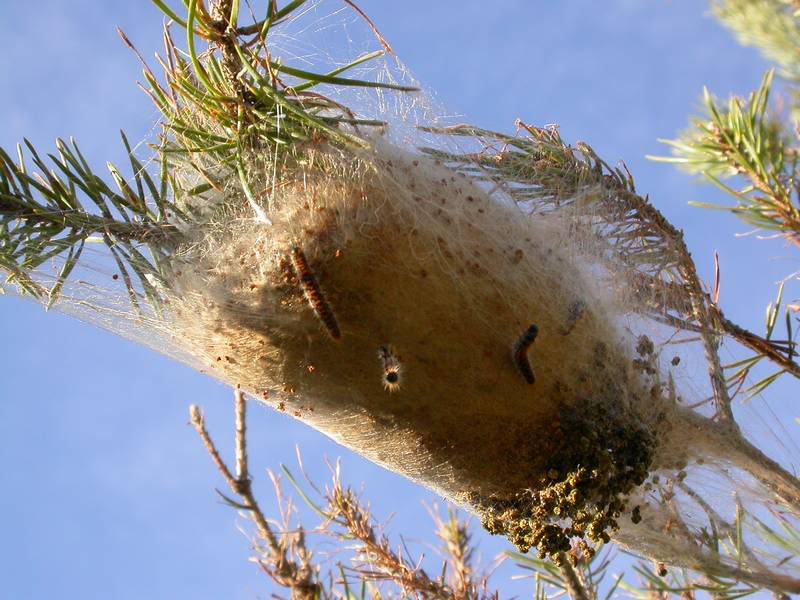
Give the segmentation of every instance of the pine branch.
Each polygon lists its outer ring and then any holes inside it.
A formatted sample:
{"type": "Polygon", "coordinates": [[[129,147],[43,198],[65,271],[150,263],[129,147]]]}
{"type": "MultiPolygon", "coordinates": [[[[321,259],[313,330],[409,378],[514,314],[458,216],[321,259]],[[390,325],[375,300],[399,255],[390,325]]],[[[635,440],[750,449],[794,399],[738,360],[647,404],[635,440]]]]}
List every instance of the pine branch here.
{"type": "MultiPolygon", "coordinates": [[[[248,187],[247,156],[259,148],[270,147],[290,158],[306,143],[326,142],[342,146],[368,146],[356,128],[383,126],[382,122],[358,118],[347,108],[309,89],[321,83],[338,89],[353,86],[409,92],[413,87],[341,77],[348,69],[380,57],[384,52],[372,52],[322,75],[291,67],[269,54],[266,35],[299,12],[305,1],[293,1],[280,10],[270,1],[267,16],[257,29],[237,27],[239,1],[220,0],[207,9],[204,0],[188,0],[183,19],[160,0],[153,0],[157,7],[186,32],[188,53],[181,52],[165,29],[166,54],[160,61],[165,73],[163,85],[146,64],[144,71],[147,92],[162,113],[164,133],[158,152],[161,171],[156,181],[134,157],[123,134],[134,177],[129,184],[114,165],[107,165],[116,190],[93,172],[74,143],[57,142],[58,156],[50,155],[50,168],[28,141],[24,142],[38,173],[29,173],[20,149],[17,163],[0,148],[0,268],[7,273],[7,282],[50,305],[56,302],[88,243],[104,243],[118,266],[132,304],[138,309],[141,296],[156,307],[161,299],[153,281],[169,288],[164,272],[179,236],[175,223],[191,223],[193,218],[186,201],[213,189],[219,191],[222,179],[238,175],[248,201],[263,215],[248,187]],[[41,282],[36,271],[53,258],[60,264],[60,272],[50,286],[41,282]],[[186,190],[173,174],[187,169],[197,175],[186,190]],[[211,51],[198,53],[199,44],[211,44],[211,51]]],[[[134,46],[120,30],[123,41],[135,52],[134,46]]]]}
{"type": "Polygon", "coordinates": [[[723,107],[706,89],[703,96],[708,116],[694,121],[692,129],[677,140],[660,140],[671,147],[674,157],[648,157],[654,160],[676,164],[692,173],[699,173],[735,199],[736,205],[728,207],[694,202],[695,206],[720,209],[730,211],[747,224],[765,230],[779,232],[795,245],[800,245],[800,210],[796,205],[799,184],[797,179],[798,151],[790,145],[782,123],[768,113],[768,101],[774,73],[770,70],[764,77],[760,86],[746,101],[732,96],[723,107]],[[727,185],[722,179],[738,176],[746,180],[746,185],[738,189],[727,185]]]}
{"type": "MultiPolygon", "coordinates": [[[[701,174],[735,199],[737,204],[729,207],[692,202],[696,206],[730,211],[747,224],[768,231],[776,231],[796,246],[800,246],[800,210],[797,205],[800,182],[798,178],[798,150],[789,143],[783,124],[769,113],[767,105],[774,75],[771,70],[764,77],[759,87],[746,101],[733,97],[723,106],[705,90],[704,98],[708,115],[705,119],[696,119],[693,128],[679,139],[664,141],[672,148],[673,158],[649,157],[655,160],[677,164],[690,172],[701,174]],[[735,176],[745,179],[747,184],[737,189],[725,183],[723,179],[735,176]]],[[[786,372],[800,378],[800,365],[793,359],[796,354],[791,323],[787,312],[787,344],[781,345],[770,340],[780,299],[769,317],[766,338],[757,335],[733,323],[724,316],[716,302],[710,305],[715,321],[723,332],[757,353],[756,357],[734,373],[730,380],[739,385],[759,359],[766,358],[780,367],[780,371],[768,376],[752,386],[747,393],[759,393],[786,372]]]]}
{"type": "MultiPolygon", "coordinates": [[[[176,47],[169,32],[165,33],[166,55],[161,61],[165,75],[165,86],[161,85],[146,64],[144,74],[148,86],[147,91],[165,118],[165,133],[170,140],[169,152],[211,155],[217,163],[235,167],[241,160],[242,151],[256,147],[273,147],[290,154],[305,142],[325,140],[335,145],[363,147],[367,144],[362,137],[349,130],[354,126],[384,126],[382,122],[357,118],[345,107],[322,95],[306,91],[315,85],[324,84],[340,88],[360,87],[408,92],[416,91],[415,87],[340,77],[348,69],[381,56],[384,52],[372,52],[326,74],[311,72],[289,66],[270,54],[267,40],[270,31],[300,11],[305,1],[291,2],[279,12],[271,2],[267,17],[256,26],[238,27],[238,2],[222,0],[213,3],[210,11],[206,9],[203,0],[190,0],[187,4],[187,18],[175,20],[186,32],[189,60],[176,47]],[[200,42],[210,44],[215,50],[199,55],[196,48],[200,42]]],[[[160,2],[155,2],[169,16],[174,14],[160,2]]]]}
{"type": "MultiPolygon", "coordinates": [[[[323,493],[314,488],[324,501],[319,503],[311,498],[288,469],[282,465],[283,473],[307,506],[323,519],[323,524],[316,532],[333,538],[346,545],[353,554],[349,557],[350,567],[341,567],[341,582],[345,589],[345,597],[349,597],[349,581],[352,576],[363,590],[366,585],[388,583],[396,587],[402,597],[428,598],[446,600],[496,600],[500,594],[489,589],[488,576],[472,566],[473,547],[465,524],[459,522],[452,512],[447,523],[434,516],[437,537],[445,543],[445,559],[440,576],[434,578],[421,567],[422,559],[413,557],[403,542],[402,549],[395,551],[380,525],[376,523],[368,508],[352,490],[343,486],[337,464],[331,484],[323,493]],[[447,572],[452,573],[448,581],[447,572]]],[[[372,597],[382,597],[377,586],[372,597]]]]}
{"type": "Polygon", "coordinates": [[[26,139],[25,146],[36,171],[29,171],[21,146],[17,148],[18,161],[0,148],[0,268],[8,273],[7,281],[17,285],[21,290],[51,305],[57,301],[62,287],[80,258],[86,243],[103,243],[121,260],[124,279],[129,282],[129,293],[134,294],[141,287],[149,297],[155,294],[150,277],[162,281],[161,263],[179,234],[173,224],[181,212],[166,199],[166,172],[162,169],[160,181],[155,181],[133,155],[123,133],[123,142],[127,148],[134,176],[132,184],[125,180],[115,166],[109,163],[108,170],[115,184],[116,190],[93,172],[74,141],[67,144],[61,140],[56,141],[58,155],[48,155],[50,166],[26,139]],[[33,272],[51,258],[61,261],[61,270],[53,285],[48,289],[34,279],[33,272]],[[130,272],[135,276],[138,285],[134,286],[130,272]]]}

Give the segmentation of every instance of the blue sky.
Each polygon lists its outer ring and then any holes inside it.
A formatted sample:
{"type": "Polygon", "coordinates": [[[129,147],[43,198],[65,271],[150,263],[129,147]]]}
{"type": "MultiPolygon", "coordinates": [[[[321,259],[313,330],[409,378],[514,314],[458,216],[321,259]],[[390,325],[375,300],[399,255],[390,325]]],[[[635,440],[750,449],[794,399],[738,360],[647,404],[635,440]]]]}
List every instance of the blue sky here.
{"type": "MultiPolygon", "coordinates": [[[[189,403],[201,404],[222,448],[231,449],[230,390],[191,370],[115,336],[19,298],[0,297],[2,386],[0,394],[0,461],[4,466],[0,511],[0,598],[266,598],[274,588],[247,560],[249,543],[235,527],[236,515],[218,502],[212,488],[222,484],[186,420],[189,403]]],[[[516,117],[533,124],[559,123],[565,140],[587,140],[609,163],[624,158],[639,187],[684,232],[703,278],[711,278],[714,250],[721,252],[723,306],[732,319],[761,332],[764,308],[775,295],[775,281],[798,269],[795,253],[780,242],[733,237],[747,229],[731,217],[687,207],[687,200],[719,201],[719,194],[666,166],[646,161],[644,155],[665,153],[655,138],[675,136],[697,107],[703,84],[719,95],[743,94],[756,86],[766,66],[754,50],[741,48],[707,13],[705,1],[509,0],[491,3],[481,0],[388,2],[363,0],[359,2],[410,69],[448,112],[482,127],[511,131],[516,117]]],[[[74,135],[98,170],[106,160],[124,164],[117,131],[124,128],[132,141],[150,137],[156,116],[148,99],[135,88],[140,66],[114,33],[119,25],[148,58],[160,47],[160,16],[149,3],[39,0],[27,3],[0,2],[0,145],[8,149],[26,136],[44,151],[51,151],[54,138],[74,135]]],[[[321,481],[327,477],[326,459],[341,457],[346,482],[363,486],[377,516],[394,516],[389,530],[413,540],[432,540],[430,521],[423,504],[437,502],[431,494],[356,457],[300,423],[261,407],[251,408],[251,458],[263,502],[273,499],[263,469],[295,464],[295,444],[301,448],[310,476],[321,481]]],[[[770,391],[770,404],[791,435],[797,434],[791,388],[786,384],[770,391]]],[[[506,546],[476,531],[483,557],[489,560],[506,546]]],[[[494,579],[504,596],[530,589],[526,584],[510,583],[505,570],[494,579]]]]}

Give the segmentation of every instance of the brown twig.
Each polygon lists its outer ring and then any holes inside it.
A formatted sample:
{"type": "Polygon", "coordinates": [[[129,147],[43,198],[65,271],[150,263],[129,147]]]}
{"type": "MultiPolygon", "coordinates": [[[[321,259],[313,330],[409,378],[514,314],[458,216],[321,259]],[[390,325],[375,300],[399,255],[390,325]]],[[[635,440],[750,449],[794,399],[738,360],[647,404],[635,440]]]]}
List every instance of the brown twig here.
{"type": "Polygon", "coordinates": [[[721,311],[717,308],[717,317],[723,331],[728,335],[742,344],[778,365],[787,372],[800,379],[800,365],[783,354],[772,342],[737,325],[725,317],[721,311]]]}
{"type": "MultiPolygon", "coordinates": [[[[272,531],[252,492],[251,482],[246,472],[242,473],[236,472],[241,477],[234,477],[230,470],[221,457],[206,428],[200,408],[193,404],[190,408],[190,421],[196,430],[213,461],[233,493],[237,494],[243,500],[242,507],[249,512],[259,531],[259,535],[269,546],[273,554],[281,551],[280,545],[275,535],[272,531]]],[[[241,450],[245,446],[244,427],[240,438],[237,426],[236,446],[237,462],[237,469],[240,465],[239,456],[245,457],[244,464],[246,469],[246,450],[241,450]]],[[[244,417],[244,410],[240,407],[245,403],[243,395],[236,391],[235,402],[237,421],[240,414],[244,417]]]]}
{"type": "Polygon", "coordinates": [[[777,348],[769,341],[735,324],[725,317],[717,303],[719,292],[719,267],[718,260],[715,255],[715,276],[714,295],[711,299],[703,290],[692,257],[685,244],[682,232],[673,227],[657,209],[633,192],[624,191],[623,198],[645,219],[655,225],[660,234],[674,245],[680,258],[678,266],[685,283],[691,303],[693,316],[701,327],[698,331],[702,337],[714,393],[718,419],[722,422],[736,427],[730,406],[731,402],[717,350],[718,342],[710,331],[714,330],[723,332],[742,344],[777,364],[787,372],[800,379],[800,366],[777,348]]]}
{"type": "Polygon", "coordinates": [[[237,482],[224,462],[210,437],[205,426],[204,418],[198,405],[190,405],[190,422],[196,430],[209,454],[218,470],[226,481],[231,490],[236,491],[237,487],[237,482]]]}
{"type": "Polygon", "coordinates": [[[412,565],[390,548],[390,543],[385,536],[377,534],[368,511],[359,503],[358,499],[350,489],[343,488],[336,477],[332,489],[326,496],[331,520],[340,525],[347,532],[340,538],[354,540],[360,543],[355,549],[357,560],[366,566],[356,572],[366,580],[390,580],[402,589],[404,595],[416,594],[427,599],[451,600],[455,598],[453,591],[444,583],[431,579],[424,570],[417,565],[412,565]]]}
{"type": "Polygon", "coordinates": [[[386,40],[380,33],[375,25],[369,17],[351,0],[342,0],[348,5],[364,20],[386,53],[390,54],[394,53],[391,47],[386,40]]]}
{"type": "Polygon", "coordinates": [[[243,392],[237,387],[234,392],[235,418],[235,454],[237,481],[241,482],[245,481],[249,482],[247,449],[246,446],[246,403],[243,392]]]}
{"type": "MultiPolygon", "coordinates": [[[[449,556],[448,564],[454,575],[454,586],[447,585],[442,579],[431,579],[419,565],[408,561],[390,547],[389,539],[377,532],[370,513],[351,490],[343,487],[336,471],[331,489],[325,495],[327,506],[316,511],[326,516],[326,523],[315,532],[332,536],[343,541],[358,542],[352,560],[356,566],[355,571],[364,581],[387,581],[399,587],[405,597],[412,596],[428,599],[461,600],[496,599],[498,594],[487,589],[488,576],[475,581],[470,563],[473,552],[466,528],[452,514],[447,529],[439,523],[439,535],[446,543],[449,556]],[[342,529],[330,529],[333,523],[342,529]]],[[[246,512],[255,523],[259,539],[267,544],[264,557],[256,560],[260,568],[278,584],[291,590],[293,600],[310,600],[319,598],[323,590],[318,569],[312,563],[312,555],[306,546],[304,529],[298,525],[290,532],[289,522],[292,509],[290,503],[282,501],[279,482],[273,476],[273,483],[283,519],[283,529],[277,535],[267,521],[252,491],[248,470],[246,404],[243,392],[238,387],[234,391],[235,435],[235,475],[222,458],[207,429],[200,408],[194,405],[190,406],[190,420],[216,467],[240,502],[236,502],[223,496],[230,505],[246,512]]],[[[332,590],[333,572],[328,574],[332,590]]]]}
{"type": "MultiPolygon", "coordinates": [[[[243,105],[247,96],[247,90],[243,82],[237,77],[241,67],[241,62],[237,49],[239,34],[237,30],[237,23],[231,21],[233,0],[212,0],[210,15],[206,14],[207,21],[205,25],[209,30],[209,38],[219,50],[222,56],[221,66],[226,78],[243,105]]],[[[201,1],[198,5],[203,6],[201,1]]]]}
{"type": "Polygon", "coordinates": [[[578,575],[565,555],[561,552],[560,559],[561,563],[559,567],[561,571],[564,581],[567,587],[567,592],[571,600],[590,600],[590,597],[586,591],[578,575]]]}
{"type": "Polygon", "coordinates": [[[307,552],[302,531],[288,540],[284,535],[279,539],[270,526],[253,493],[247,467],[246,426],[246,401],[243,393],[237,388],[234,393],[235,425],[235,458],[236,476],[234,476],[217,449],[206,428],[203,416],[198,406],[194,405],[190,406],[190,421],[197,432],[216,467],[223,477],[231,491],[239,497],[241,502],[234,502],[226,498],[230,504],[246,512],[255,524],[259,539],[267,545],[267,558],[258,561],[260,567],[279,584],[290,589],[294,598],[300,600],[311,600],[318,596],[320,586],[314,576],[314,572],[310,565],[310,553],[307,552]],[[289,551],[290,544],[294,554],[299,560],[292,560],[289,551]]]}

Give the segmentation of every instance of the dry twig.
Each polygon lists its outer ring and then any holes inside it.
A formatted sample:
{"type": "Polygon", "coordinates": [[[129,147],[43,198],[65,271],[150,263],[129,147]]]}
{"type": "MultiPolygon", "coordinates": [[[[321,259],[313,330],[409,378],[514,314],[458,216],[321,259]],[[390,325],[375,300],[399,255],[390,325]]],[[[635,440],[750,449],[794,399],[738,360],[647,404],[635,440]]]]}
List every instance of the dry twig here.
{"type": "Polygon", "coordinates": [[[246,425],[246,401],[242,392],[236,388],[234,395],[234,401],[236,424],[235,450],[236,478],[232,473],[218,451],[205,426],[203,416],[198,406],[194,405],[190,406],[190,421],[200,437],[207,451],[232,492],[239,497],[240,502],[234,501],[219,493],[229,504],[247,513],[254,523],[258,533],[258,539],[267,545],[264,557],[258,560],[260,567],[274,579],[278,584],[291,590],[293,599],[302,600],[317,598],[320,590],[320,585],[315,576],[315,572],[311,565],[311,553],[306,550],[303,533],[277,536],[270,526],[253,493],[247,466],[246,425]]]}

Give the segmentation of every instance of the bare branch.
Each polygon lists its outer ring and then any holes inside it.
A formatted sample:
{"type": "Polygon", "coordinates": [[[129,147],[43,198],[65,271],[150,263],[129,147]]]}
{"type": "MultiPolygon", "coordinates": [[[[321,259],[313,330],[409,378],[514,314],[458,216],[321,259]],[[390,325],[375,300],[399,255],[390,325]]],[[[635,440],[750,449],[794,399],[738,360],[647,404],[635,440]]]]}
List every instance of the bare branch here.
{"type": "Polygon", "coordinates": [[[243,393],[240,388],[236,388],[234,392],[235,402],[235,446],[236,468],[237,480],[240,482],[245,481],[249,481],[247,449],[246,446],[246,402],[243,393]]]}
{"type": "Polygon", "coordinates": [[[311,554],[306,550],[304,537],[302,530],[293,536],[282,535],[279,539],[270,526],[253,493],[247,469],[246,424],[246,403],[243,392],[237,388],[234,392],[235,422],[235,450],[236,474],[235,478],[219,453],[205,426],[202,413],[196,405],[190,406],[190,420],[217,468],[231,489],[241,500],[236,506],[247,513],[256,526],[258,538],[267,545],[267,558],[258,560],[259,566],[279,584],[291,590],[293,599],[302,600],[310,600],[318,597],[321,588],[315,577],[315,572],[311,565],[311,554]]]}
{"type": "Polygon", "coordinates": [[[197,405],[190,405],[190,422],[197,432],[201,439],[206,449],[218,470],[234,492],[237,490],[237,483],[224,461],[222,459],[205,426],[204,418],[200,409],[197,405]]]}

